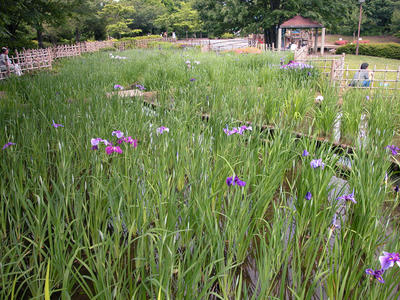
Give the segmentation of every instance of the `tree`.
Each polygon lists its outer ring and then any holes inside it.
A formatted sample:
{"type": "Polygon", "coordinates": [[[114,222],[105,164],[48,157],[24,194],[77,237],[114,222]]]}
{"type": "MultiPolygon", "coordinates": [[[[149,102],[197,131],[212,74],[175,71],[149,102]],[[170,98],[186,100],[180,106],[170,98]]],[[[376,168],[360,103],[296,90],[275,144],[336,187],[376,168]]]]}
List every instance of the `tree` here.
{"type": "Polygon", "coordinates": [[[348,17],[352,5],[349,6],[350,0],[247,0],[196,0],[195,7],[200,10],[200,15],[207,28],[212,30],[212,22],[215,20],[222,20],[223,24],[218,26],[216,30],[220,32],[223,30],[228,31],[233,31],[241,29],[245,32],[259,32],[260,29],[264,34],[265,40],[269,43],[276,43],[277,28],[287,19],[299,14],[305,17],[309,17],[324,24],[329,27],[334,27],[348,17]]]}
{"type": "Polygon", "coordinates": [[[168,31],[174,31],[181,35],[187,32],[197,32],[202,30],[202,24],[198,12],[193,8],[191,3],[182,1],[178,5],[175,11],[171,13],[167,12],[157,18],[154,23],[158,27],[168,31]]]}
{"type": "Polygon", "coordinates": [[[30,12],[30,17],[27,21],[36,31],[38,44],[40,48],[44,47],[43,43],[43,39],[44,23],[51,23],[55,24],[63,22],[64,18],[65,18],[68,11],[66,3],[61,1],[55,0],[33,0],[31,1],[27,1],[27,6],[30,12]]]}
{"type": "Polygon", "coordinates": [[[132,16],[133,20],[129,27],[134,28],[140,29],[144,32],[149,33],[155,33],[156,28],[157,28],[154,22],[159,17],[167,12],[168,10],[167,8],[161,0],[132,0],[131,2],[135,9],[135,11],[132,16]]]}
{"type": "Polygon", "coordinates": [[[107,33],[111,35],[117,35],[121,38],[121,35],[130,31],[129,25],[134,20],[130,18],[135,11],[134,7],[126,3],[112,2],[113,3],[106,4],[103,8],[98,14],[103,17],[107,24],[106,29],[107,33]]]}
{"type": "Polygon", "coordinates": [[[365,14],[366,19],[362,27],[364,33],[368,33],[370,35],[379,35],[390,32],[390,24],[392,20],[392,16],[395,8],[395,1],[387,0],[367,0],[363,6],[364,16],[365,14]]]}

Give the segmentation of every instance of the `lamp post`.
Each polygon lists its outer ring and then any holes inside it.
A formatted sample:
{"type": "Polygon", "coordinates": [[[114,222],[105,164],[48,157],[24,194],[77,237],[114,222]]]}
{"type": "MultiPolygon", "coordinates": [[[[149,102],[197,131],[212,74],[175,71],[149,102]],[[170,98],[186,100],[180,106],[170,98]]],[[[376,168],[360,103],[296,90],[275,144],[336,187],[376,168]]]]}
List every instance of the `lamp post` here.
{"type": "Polygon", "coordinates": [[[360,5],[359,21],[358,26],[357,44],[356,47],[356,55],[358,55],[359,49],[359,45],[360,31],[362,16],[362,4],[366,1],[364,0],[358,0],[358,1],[360,5]]]}

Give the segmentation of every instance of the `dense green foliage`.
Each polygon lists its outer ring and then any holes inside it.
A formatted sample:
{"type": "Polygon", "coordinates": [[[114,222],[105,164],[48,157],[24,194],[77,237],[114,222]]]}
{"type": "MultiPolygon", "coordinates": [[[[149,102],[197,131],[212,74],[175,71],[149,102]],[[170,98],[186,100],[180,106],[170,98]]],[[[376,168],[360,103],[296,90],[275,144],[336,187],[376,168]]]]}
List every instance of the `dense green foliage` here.
{"type": "Polygon", "coordinates": [[[330,299],[399,299],[397,266],[384,272],[384,286],[365,273],[366,268],[378,268],[380,251],[399,252],[398,219],[390,215],[399,202],[389,180],[385,180],[391,154],[384,146],[398,142],[400,95],[377,91],[366,101],[366,91],[351,90],[343,95],[343,107],[338,106],[339,93],[322,78],[280,69],[280,57],[287,63],[290,58],[279,54],[245,55],[206,53],[184,50],[140,50],[124,51],[125,60],[111,59],[105,51],[62,60],[50,70],[1,81],[0,122],[0,144],[16,143],[1,151],[0,160],[0,299],[43,299],[47,282],[53,299],[257,299],[311,299],[323,294],[330,299]],[[342,110],[342,140],[355,146],[356,151],[348,157],[352,168],[347,171],[348,192],[331,182],[338,171],[338,152],[328,143],[317,143],[315,139],[298,139],[292,130],[330,139],[337,114],[342,110]],[[99,137],[115,142],[113,130],[120,130],[138,140],[137,149],[122,143],[123,153],[106,154],[102,144],[98,150],[91,150],[91,139],[99,137]],[[116,83],[128,88],[140,83],[149,92],[156,92],[155,108],[143,102],[143,97],[127,98],[106,95],[116,83]],[[334,199],[353,190],[357,203],[346,203],[346,221],[338,219],[332,224],[337,205],[334,199]],[[227,136],[223,129],[243,125],[239,120],[252,122],[253,130],[227,136]],[[227,186],[226,179],[234,174],[247,183],[243,186],[227,186]],[[358,139],[362,115],[368,123],[364,140],[358,139]],[[310,161],[321,157],[326,167],[313,169],[310,161]],[[262,125],[275,124],[272,136],[262,125]],[[156,133],[159,126],[167,126],[170,132],[156,133]],[[317,94],[325,96],[321,104],[314,103],[317,94]],[[311,192],[312,200],[305,200],[306,192],[311,192]],[[49,265],[49,281],[44,280],[49,265]],[[65,126],[55,128],[52,121],[65,126]],[[310,156],[301,156],[305,148],[310,156]]]}
{"type": "MultiPolygon", "coordinates": [[[[394,59],[400,59],[400,44],[394,43],[383,43],[379,44],[359,44],[359,55],[373,56],[389,58],[394,59]]],[[[339,54],[345,53],[348,54],[355,54],[356,50],[356,44],[348,44],[337,48],[336,53],[339,54]]]]}
{"type": "Polygon", "coordinates": [[[178,36],[183,36],[188,32],[201,32],[201,21],[196,10],[192,9],[192,1],[164,0],[123,0],[119,1],[105,0],[20,0],[14,1],[6,0],[0,7],[0,35],[3,44],[11,48],[30,48],[35,46],[44,47],[50,44],[75,42],[92,39],[105,39],[110,36],[116,38],[152,34],[159,34],[165,31],[171,32],[175,31],[178,36]]]}
{"type": "MultiPolygon", "coordinates": [[[[13,48],[29,48],[35,45],[42,47],[52,44],[73,42],[91,39],[105,39],[110,36],[116,38],[150,34],[175,33],[179,37],[191,37],[198,36],[220,37],[225,33],[245,35],[249,33],[264,33],[268,43],[276,42],[277,27],[286,20],[298,14],[323,23],[330,33],[354,35],[357,29],[359,8],[357,1],[353,0],[245,0],[123,0],[119,1],[101,0],[4,0],[0,8],[0,35],[3,44],[13,48]]],[[[367,0],[363,6],[362,35],[375,34],[400,34],[400,0],[367,0]]]]}
{"type": "MultiPolygon", "coordinates": [[[[195,0],[194,7],[199,10],[200,16],[204,23],[205,28],[208,32],[219,35],[226,31],[246,33],[264,33],[269,44],[276,41],[276,28],[286,20],[296,15],[301,15],[320,22],[332,33],[337,33],[353,35],[357,31],[359,8],[357,1],[351,0],[336,0],[332,1],[324,0],[316,1],[302,0],[298,1],[290,0],[263,0],[255,1],[251,0],[247,1],[233,0],[195,0]]],[[[375,34],[386,34],[399,32],[399,7],[400,1],[382,0],[367,0],[364,4],[364,9],[362,31],[362,35],[375,34]]]]}

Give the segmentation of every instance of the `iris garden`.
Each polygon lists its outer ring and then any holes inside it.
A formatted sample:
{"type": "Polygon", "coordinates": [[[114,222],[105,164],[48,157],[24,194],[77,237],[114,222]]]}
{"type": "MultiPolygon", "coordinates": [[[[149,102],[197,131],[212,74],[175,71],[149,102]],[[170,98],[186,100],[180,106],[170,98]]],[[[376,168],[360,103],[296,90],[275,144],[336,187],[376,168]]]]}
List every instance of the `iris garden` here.
{"type": "Polygon", "coordinates": [[[349,90],[343,93],[333,86],[313,67],[289,62],[292,58],[281,53],[263,54],[202,53],[196,50],[159,49],[125,51],[123,59],[112,59],[117,52],[101,52],[61,61],[52,70],[1,82],[0,138],[1,204],[0,223],[1,251],[0,294],[3,299],[43,299],[47,294],[56,299],[304,299],[396,299],[400,297],[399,286],[398,191],[394,166],[398,162],[400,95],[381,91],[349,90]],[[111,91],[133,89],[152,93],[151,102],[142,97],[105,96],[111,91]],[[354,151],[347,153],[335,147],[333,130],[339,113],[341,117],[339,142],[352,146],[354,151]],[[345,155],[349,165],[343,165],[345,155]]]}

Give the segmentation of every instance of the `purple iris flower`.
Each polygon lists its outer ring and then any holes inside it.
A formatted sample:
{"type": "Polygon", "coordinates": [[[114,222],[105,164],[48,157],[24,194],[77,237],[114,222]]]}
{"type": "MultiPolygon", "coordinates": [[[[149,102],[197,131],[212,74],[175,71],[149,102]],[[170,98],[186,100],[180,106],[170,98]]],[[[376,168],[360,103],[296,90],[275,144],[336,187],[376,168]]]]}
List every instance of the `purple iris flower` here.
{"type": "Polygon", "coordinates": [[[341,227],[340,222],[337,221],[337,214],[335,213],[332,220],[331,227],[332,230],[339,229],[341,227]]]}
{"type": "Polygon", "coordinates": [[[12,142],[9,142],[5,144],[2,148],[2,150],[3,150],[13,145],[17,145],[16,144],[12,142]]]}
{"type": "Polygon", "coordinates": [[[384,281],[382,277],[382,276],[384,272],[384,270],[382,269],[380,270],[366,269],[365,272],[370,275],[374,276],[380,283],[384,283],[384,281]]]}
{"type": "Polygon", "coordinates": [[[242,135],[244,131],[248,130],[252,131],[252,127],[250,126],[246,126],[244,125],[238,128],[238,133],[242,135]]]}
{"type": "Polygon", "coordinates": [[[107,146],[112,146],[113,145],[110,141],[106,140],[105,141],[104,139],[100,141],[103,142],[104,145],[107,146]]]}
{"type": "Polygon", "coordinates": [[[119,146],[107,146],[105,149],[107,154],[110,155],[114,152],[116,152],[122,154],[123,152],[119,146]]]}
{"type": "Polygon", "coordinates": [[[395,262],[396,262],[399,267],[400,267],[400,258],[399,253],[391,253],[383,251],[384,256],[379,256],[379,262],[380,260],[382,270],[386,270],[389,268],[393,267],[395,262]]]}
{"type": "Polygon", "coordinates": [[[239,132],[239,131],[236,127],[232,129],[229,133],[229,135],[231,135],[239,132]]]}
{"type": "Polygon", "coordinates": [[[132,137],[130,136],[127,137],[122,140],[127,143],[132,145],[132,147],[136,148],[137,146],[137,139],[132,139],[132,137]]]}
{"type": "Polygon", "coordinates": [[[91,138],[91,142],[92,146],[96,146],[103,140],[100,138],[93,138],[92,140],[91,138]]]}
{"type": "Polygon", "coordinates": [[[307,200],[311,200],[312,196],[311,192],[307,192],[305,196],[306,201],[307,200]]]}
{"type": "Polygon", "coordinates": [[[314,67],[311,65],[299,62],[289,61],[289,63],[285,65],[281,65],[281,69],[311,69],[314,67]]]}
{"type": "Polygon", "coordinates": [[[192,82],[196,81],[196,78],[191,78],[190,81],[192,82]]]}
{"type": "Polygon", "coordinates": [[[228,177],[226,180],[226,182],[228,186],[232,186],[237,185],[242,187],[246,185],[246,182],[243,181],[238,178],[238,176],[235,176],[235,178],[231,177],[228,177]]]}
{"type": "Polygon", "coordinates": [[[157,134],[163,134],[164,130],[165,132],[169,132],[169,128],[162,126],[156,129],[157,134]]]}
{"type": "Polygon", "coordinates": [[[337,200],[343,200],[350,201],[356,204],[357,202],[354,197],[354,188],[353,191],[351,194],[343,195],[337,198],[337,200]]]}
{"type": "Polygon", "coordinates": [[[322,159],[315,159],[310,162],[311,167],[315,169],[319,167],[321,167],[321,169],[324,169],[325,164],[322,161],[322,159]]]}
{"type": "Polygon", "coordinates": [[[143,85],[139,84],[134,85],[137,87],[135,88],[138,88],[140,90],[145,90],[146,89],[143,85]]]}
{"type": "Polygon", "coordinates": [[[103,140],[100,138],[95,138],[91,139],[92,150],[98,150],[98,147],[99,143],[103,140]]]}
{"type": "Polygon", "coordinates": [[[63,127],[65,127],[61,124],[58,124],[53,121],[55,120],[52,120],[52,125],[54,128],[63,127]]]}
{"type": "Polygon", "coordinates": [[[116,84],[115,86],[114,84],[114,89],[117,90],[123,90],[124,88],[124,87],[118,84],[116,84]]]}
{"type": "Polygon", "coordinates": [[[367,101],[371,99],[370,98],[367,94],[366,99],[367,101]]]}
{"type": "Polygon", "coordinates": [[[309,155],[309,152],[306,150],[305,149],[302,153],[302,156],[305,157],[309,155]]]}
{"type": "Polygon", "coordinates": [[[238,133],[241,135],[242,135],[244,131],[248,130],[252,131],[252,127],[250,126],[246,126],[244,125],[238,128],[235,127],[231,130],[230,131],[227,125],[227,127],[223,129],[225,133],[229,136],[233,134],[238,133]]]}
{"type": "Polygon", "coordinates": [[[393,156],[394,154],[394,156],[397,155],[400,150],[400,148],[396,147],[398,146],[393,145],[389,145],[384,148],[386,148],[391,150],[393,156]]]}
{"type": "Polygon", "coordinates": [[[399,185],[397,185],[394,187],[394,190],[397,194],[399,191],[399,185]]]}
{"type": "Polygon", "coordinates": [[[124,133],[118,130],[112,132],[112,136],[115,136],[119,139],[123,138],[124,134],[124,133]]]}

